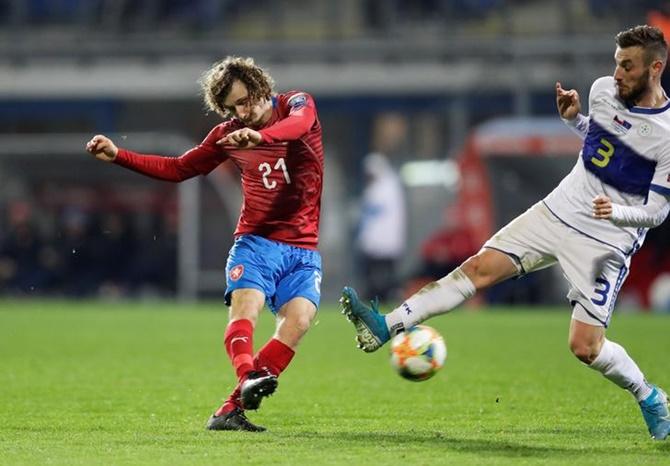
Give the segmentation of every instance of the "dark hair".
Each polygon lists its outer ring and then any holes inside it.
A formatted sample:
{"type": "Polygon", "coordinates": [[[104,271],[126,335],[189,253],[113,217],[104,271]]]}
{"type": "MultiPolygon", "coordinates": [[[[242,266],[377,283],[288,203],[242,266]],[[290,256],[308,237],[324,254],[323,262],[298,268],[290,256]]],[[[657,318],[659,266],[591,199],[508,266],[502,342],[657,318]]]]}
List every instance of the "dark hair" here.
{"type": "Polygon", "coordinates": [[[615,39],[618,47],[625,48],[638,46],[644,48],[645,60],[645,64],[648,65],[654,60],[660,60],[666,62],[668,54],[668,48],[662,31],[656,27],[645,25],[639,25],[626,30],[622,31],[617,34],[615,39]]]}
{"type": "Polygon", "coordinates": [[[247,58],[231,56],[213,64],[211,68],[203,74],[199,81],[207,108],[216,112],[225,118],[231,116],[224,106],[224,102],[231,89],[233,82],[239,79],[246,87],[251,101],[271,97],[274,82],[270,75],[255,64],[253,58],[247,58]]]}

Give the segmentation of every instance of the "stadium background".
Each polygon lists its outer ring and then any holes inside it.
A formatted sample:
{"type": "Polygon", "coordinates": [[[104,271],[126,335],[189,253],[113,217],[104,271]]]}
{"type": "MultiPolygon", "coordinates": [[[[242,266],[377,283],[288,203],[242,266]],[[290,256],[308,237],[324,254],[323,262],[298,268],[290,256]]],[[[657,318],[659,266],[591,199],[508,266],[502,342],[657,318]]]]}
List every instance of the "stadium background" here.
{"type": "MultiPolygon", "coordinates": [[[[131,298],[178,297],[185,299],[220,296],[224,287],[223,268],[239,209],[240,193],[235,172],[225,165],[206,178],[177,185],[158,182],[92,160],[82,149],[91,134],[104,133],[133,150],[176,155],[202,139],[219,118],[204,111],[196,81],[212,62],[228,54],[252,56],[274,76],[278,90],[303,89],[315,96],[324,129],[326,176],[323,199],[321,249],[324,259],[323,298],[333,303],[343,284],[357,281],[357,260],[352,247],[358,199],[363,186],[362,157],[383,143],[404,181],[408,210],[408,245],[402,265],[403,294],[427,279],[424,263],[444,234],[463,228],[474,237],[484,237],[549,191],[575,161],[575,137],[562,127],[555,110],[554,81],[578,89],[585,105],[591,81],[613,71],[614,33],[645,21],[667,26],[670,10],[666,1],[574,1],[430,0],[400,2],[376,0],[307,1],[167,0],[6,0],[0,2],[0,292],[4,296],[131,298]],[[466,193],[472,160],[484,186],[466,193]],[[380,121],[396,122],[392,138],[385,137],[380,121]]],[[[620,308],[665,308],[670,301],[663,273],[669,273],[668,222],[650,233],[621,296],[620,308]]],[[[562,304],[564,291],[559,271],[551,271],[498,287],[485,297],[492,304],[562,304]]]]}

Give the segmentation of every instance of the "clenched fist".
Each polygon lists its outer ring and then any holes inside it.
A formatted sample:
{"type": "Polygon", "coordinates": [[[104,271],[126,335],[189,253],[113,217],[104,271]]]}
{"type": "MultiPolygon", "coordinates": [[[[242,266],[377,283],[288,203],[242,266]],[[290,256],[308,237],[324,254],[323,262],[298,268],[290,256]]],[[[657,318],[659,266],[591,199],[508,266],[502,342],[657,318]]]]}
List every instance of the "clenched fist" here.
{"type": "Polygon", "coordinates": [[[109,162],[113,162],[118,153],[118,148],[110,139],[103,135],[95,135],[86,145],[86,151],[94,155],[97,159],[109,162]]]}
{"type": "Polygon", "coordinates": [[[593,217],[600,219],[610,219],[612,214],[612,203],[610,198],[604,195],[597,195],[593,200],[593,217]]]}
{"type": "Polygon", "coordinates": [[[557,107],[561,118],[568,120],[572,120],[577,117],[581,109],[579,95],[575,89],[567,90],[563,89],[560,82],[556,82],[556,97],[557,107]]]}

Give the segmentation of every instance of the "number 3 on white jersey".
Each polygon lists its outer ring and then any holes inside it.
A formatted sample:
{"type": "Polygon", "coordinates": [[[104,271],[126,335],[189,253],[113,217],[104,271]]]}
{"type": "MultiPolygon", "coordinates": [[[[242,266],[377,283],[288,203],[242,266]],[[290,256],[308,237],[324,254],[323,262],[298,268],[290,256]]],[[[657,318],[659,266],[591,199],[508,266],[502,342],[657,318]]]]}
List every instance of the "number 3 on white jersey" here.
{"type": "Polygon", "coordinates": [[[601,138],[600,142],[601,146],[598,148],[597,153],[601,158],[592,157],[591,162],[595,165],[601,168],[606,167],[609,163],[611,158],[614,154],[614,147],[606,138],[601,138]]]}
{"type": "MultiPolygon", "coordinates": [[[[268,177],[272,172],[272,168],[270,164],[266,162],[264,162],[259,165],[259,171],[263,172],[262,175],[263,183],[266,189],[271,190],[276,188],[277,184],[276,180],[269,180],[268,177]]],[[[279,158],[274,166],[274,170],[282,170],[284,178],[287,184],[291,184],[291,180],[288,172],[284,158],[279,158]]]]}

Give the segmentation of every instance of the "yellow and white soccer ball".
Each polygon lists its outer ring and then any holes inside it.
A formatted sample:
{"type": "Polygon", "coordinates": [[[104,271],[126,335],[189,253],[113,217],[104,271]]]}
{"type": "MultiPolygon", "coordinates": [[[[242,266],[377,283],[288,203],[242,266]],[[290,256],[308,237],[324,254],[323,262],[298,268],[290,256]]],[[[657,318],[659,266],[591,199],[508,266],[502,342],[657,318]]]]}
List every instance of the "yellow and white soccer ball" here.
{"type": "Polygon", "coordinates": [[[416,381],[422,381],[431,378],[443,365],[447,355],[446,345],[441,335],[431,327],[423,325],[417,325],[404,332],[398,334],[391,340],[391,364],[399,375],[409,380],[416,381]]]}

